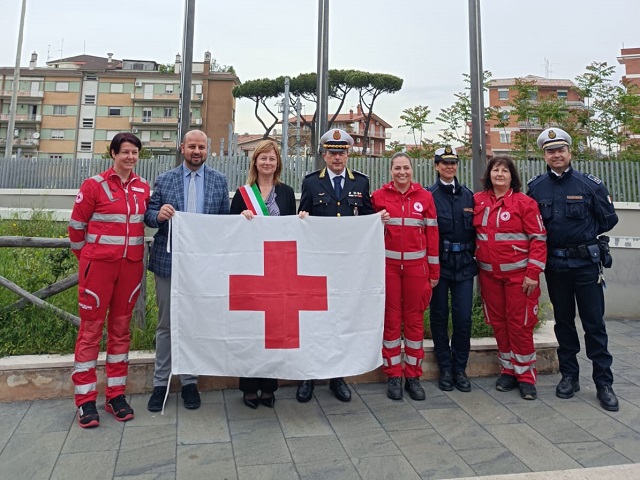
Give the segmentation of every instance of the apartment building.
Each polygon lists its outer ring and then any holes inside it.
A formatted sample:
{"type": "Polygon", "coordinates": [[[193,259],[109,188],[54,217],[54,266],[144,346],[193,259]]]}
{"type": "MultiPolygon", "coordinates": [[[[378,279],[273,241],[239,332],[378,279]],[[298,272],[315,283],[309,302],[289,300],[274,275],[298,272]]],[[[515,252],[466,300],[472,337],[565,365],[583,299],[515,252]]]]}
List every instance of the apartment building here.
{"type": "MultiPolygon", "coordinates": [[[[533,117],[527,121],[522,121],[507,114],[514,108],[510,105],[518,93],[512,88],[516,86],[516,78],[506,78],[504,79],[495,79],[491,81],[488,88],[489,100],[489,106],[495,108],[504,113],[502,118],[508,120],[505,127],[498,127],[499,121],[495,119],[489,119],[486,125],[487,141],[487,148],[494,155],[512,152],[512,142],[518,132],[528,132],[534,137],[549,126],[540,124],[538,118],[533,117]]],[[[577,92],[576,86],[571,80],[563,79],[551,79],[532,75],[529,75],[520,79],[530,83],[536,87],[530,96],[534,103],[544,98],[563,99],[568,109],[585,108],[584,103],[577,92]]]]}
{"type": "Polygon", "coordinates": [[[619,57],[617,57],[618,62],[625,67],[625,73],[622,78],[623,81],[632,83],[639,87],[640,87],[640,48],[623,48],[619,57]]]}
{"type": "MultiPolygon", "coordinates": [[[[33,52],[29,67],[20,69],[14,140],[14,154],[19,148],[21,156],[29,158],[86,158],[99,157],[106,152],[107,146],[116,133],[126,131],[134,132],[154,155],[174,155],[179,144],[177,136],[180,94],[181,58],[177,55],[173,69],[149,60],[116,60],[111,53],[106,57],[80,55],[47,62],[45,67],[37,67],[37,54],[33,52]]],[[[235,128],[235,99],[232,94],[232,88],[240,83],[235,73],[211,72],[211,54],[206,51],[203,62],[194,62],[192,68],[190,126],[204,130],[212,141],[212,151],[219,151],[220,139],[228,137],[229,127],[235,128]]],[[[13,68],[0,68],[0,150],[6,142],[11,94],[13,89],[13,68]]]]}

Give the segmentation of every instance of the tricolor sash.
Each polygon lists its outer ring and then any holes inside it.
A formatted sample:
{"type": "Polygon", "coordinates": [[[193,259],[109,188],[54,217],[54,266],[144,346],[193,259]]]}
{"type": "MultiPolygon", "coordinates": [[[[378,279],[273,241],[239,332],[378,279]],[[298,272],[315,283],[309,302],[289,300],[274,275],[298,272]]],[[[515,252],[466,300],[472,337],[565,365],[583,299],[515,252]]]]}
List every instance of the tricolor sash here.
{"type": "Polygon", "coordinates": [[[269,216],[268,210],[261,195],[258,185],[255,184],[251,186],[247,185],[242,186],[239,190],[247,207],[254,215],[258,215],[269,216]]]}

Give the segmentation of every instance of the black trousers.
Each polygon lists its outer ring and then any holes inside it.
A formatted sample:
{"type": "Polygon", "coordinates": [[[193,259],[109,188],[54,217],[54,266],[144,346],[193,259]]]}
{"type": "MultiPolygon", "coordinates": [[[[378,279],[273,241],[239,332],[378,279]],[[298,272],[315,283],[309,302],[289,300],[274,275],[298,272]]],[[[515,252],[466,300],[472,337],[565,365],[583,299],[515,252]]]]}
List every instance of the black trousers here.
{"type": "Polygon", "coordinates": [[[239,388],[242,392],[247,393],[255,393],[259,391],[263,392],[275,392],[278,387],[278,380],[269,378],[259,378],[255,377],[245,378],[241,377],[239,380],[239,388]]]}
{"type": "Polygon", "coordinates": [[[457,281],[440,278],[439,282],[433,290],[430,306],[430,323],[434,346],[434,352],[441,371],[450,370],[454,372],[464,372],[469,358],[471,329],[472,323],[471,319],[473,292],[473,278],[467,280],[457,281]],[[449,290],[451,294],[451,313],[453,330],[450,345],[448,330],[449,308],[449,290]]]}
{"type": "Polygon", "coordinates": [[[599,268],[596,264],[564,271],[546,271],[545,276],[551,301],[553,306],[555,321],[555,332],[559,345],[557,352],[561,374],[578,380],[579,366],[576,356],[581,349],[575,323],[576,303],[584,331],[586,353],[593,365],[592,377],[596,386],[613,385],[613,375],[611,369],[612,357],[607,348],[608,340],[604,318],[604,295],[602,285],[598,283],[599,268]]]}

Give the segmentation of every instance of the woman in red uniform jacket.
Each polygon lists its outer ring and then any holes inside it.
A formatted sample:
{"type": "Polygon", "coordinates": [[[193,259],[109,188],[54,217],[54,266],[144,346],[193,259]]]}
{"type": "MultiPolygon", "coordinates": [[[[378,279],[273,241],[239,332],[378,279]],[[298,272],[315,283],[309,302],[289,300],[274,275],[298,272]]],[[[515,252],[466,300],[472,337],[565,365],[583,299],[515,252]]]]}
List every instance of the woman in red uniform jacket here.
{"type": "Polygon", "coordinates": [[[128,370],[128,355],[130,343],[130,318],[139,293],[143,276],[144,230],[143,220],[150,193],[148,183],[133,172],[141,146],[140,139],[129,133],[118,133],[110,143],[110,152],[114,162],[110,169],[83,182],[75,201],[68,229],[72,252],[79,258],[79,281],[78,300],[81,322],[75,348],[74,370],[72,375],[79,424],[81,428],[96,427],[100,424],[96,407],[97,391],[96,364],[107,310],[106,400],[105,409],[120,421],[130,420],[134,414],[124,395],[128,370]]]}
{"type": "Polygon", "coordinates": [[[540,295],[539,276],[544,269],[546,258],[546,233],[536,201],[520,192],[521,181],[513,160],[508,156],[496,156],[487,165],[484,177],[484,191],[475,194],[474,223],[476,230],[476,257],[479,268],[479,280],[486,323],[492,326],[498,346],[501,374],[496,383],[496,390],[509,391],[519,386],[522,399],[532,400],[536,398],[536,354],[533,341],[533,330],[537,322],[538,300],[540,295]]]}
{"type": "Polygon", "coordinates": [[[391,173],[392,181],[372,194],[372,203],[376,212],[386,209],[390,217],[385,226],[386,283],[385,319],[382,354],[383,358],[383,371],[389,376],[387,395],[390,399],[399,400],[403,397],[401,377],[405,376],[405,389],[413,400],[425,400],[425,393],[419,381],[422,371],[424,327],[423,313],[429,305],[432,287],[437,284],[439,277],[439,241],[435,206],[432,195],[418,183],[412,183],[412,160],[404,153],[396,153],[391,160],[391,173]],[[403,369],[401,354],[401,329],[404,333],[405,352],[403,369]]]}

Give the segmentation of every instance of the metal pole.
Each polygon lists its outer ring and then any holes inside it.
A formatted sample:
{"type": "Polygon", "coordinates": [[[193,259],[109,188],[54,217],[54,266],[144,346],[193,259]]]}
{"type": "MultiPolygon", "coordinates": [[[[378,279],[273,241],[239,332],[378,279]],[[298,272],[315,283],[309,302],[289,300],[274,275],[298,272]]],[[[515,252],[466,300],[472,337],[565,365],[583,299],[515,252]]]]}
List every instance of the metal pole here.
{"type": "Polygon", "coordinates": [[[26,8],[26,0],[22,0],[22,5],[19,28],[18,43],[16,53],[16,57],[13,80],[9,114],[9,121],[7,129],[7,137],[6,142],[5,157],[7,160],[11,158],[12,154],[16,113],[17,109],[17,97],[19,89],[20,67],[20,60],[22,51],[23,35],[24,23],[26,8]]]}
{"type": "Polygon", "coordinates": [[[481,37],[480,0],[469,0],[469,25],[470,59],[471,99],[472,141],[472,156],[473,188],[475,192],[483,189],[481,179],[487,162],[486,151],[485,123],[484,112],[484,94],[481,37]]]}
{"type": "Polygon", "coordinates": [[[300,147],[301,149],[300,140],[300,121],[301,105],[300,96],[298,95],[295,106],[296,112],[296,156],[300,158],[300,147]]]}
{"type": "Polygon", "coordinates": [[[185,0],[185,9],[183,39],[182,60],[182,64],[180,84],[181,92],[180,98],[178,128],[178,146],[176,158],[176,165],[181,164],[183,160],[180,152],[179,145],[183,137],[190,129],[191,84],[192,80],[194,29],[195,0],[185,0]]]}
{"type": "Polygon", "coordinates": [[[290,81],[289,77],[285,77],[284,93],[283,104],[283,116],[282,139],[282,158],[285,159],[288,157],[288,136],[289,114],[289,95],[290,81]]]}
{"type": "Polygon", "coordinates": [[[318,47],[317,70],[317,99],[316,122],[316,159],[316,168],[321,168],[324,163],[320,150],[319,140],[326,131],[328,122],[328,33],[329,7],[329,0],[319,0],[318,29],[318,47]]]}

